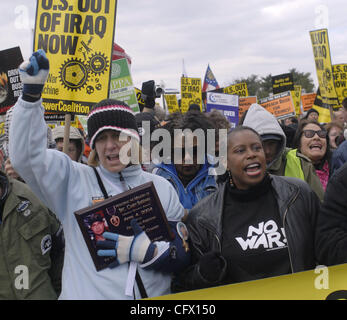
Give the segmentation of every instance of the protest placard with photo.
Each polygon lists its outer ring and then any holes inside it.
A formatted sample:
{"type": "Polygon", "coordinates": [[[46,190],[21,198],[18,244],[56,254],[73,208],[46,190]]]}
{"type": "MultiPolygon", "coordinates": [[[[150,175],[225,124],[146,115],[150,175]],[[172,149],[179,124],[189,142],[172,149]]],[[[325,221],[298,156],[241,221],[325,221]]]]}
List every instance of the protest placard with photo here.
{"type": "Polygon", "coordinates": [[[68,2],[55,0],[48,1],[38,0],[37,4],[34,40],[34,50],[44,49],[50,62],[50,71],[42,95],[44,108],[48,111],[75,114],[88,114],[92,105],[109,97],[110,74],[113,46],[115,23],[116,7],[117,1],[83,1],[73,0],[68,2]]]}

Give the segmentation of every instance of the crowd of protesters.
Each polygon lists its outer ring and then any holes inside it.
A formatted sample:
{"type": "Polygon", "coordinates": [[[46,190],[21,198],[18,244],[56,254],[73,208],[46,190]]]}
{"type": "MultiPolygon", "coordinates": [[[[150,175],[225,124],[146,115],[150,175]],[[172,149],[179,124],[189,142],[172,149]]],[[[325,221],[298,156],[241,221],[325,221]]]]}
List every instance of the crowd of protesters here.
{"type": "Polygon", "coordinates": [[[347,187],[347,144],[346,140],[347,98],[343,103],[343,108],[335,112],[331,123],[318,123],[318,110],[311,109],[302,117],[293,117],[280,122],[260,105],[254,103],[240,120],[239,125],[233,129],[226,117],[216,110],[206,113],[194,104],[185,114],[177,113],[167,115],[151,101],[137,115],[123,102],[111,99],[103,100],[93,106],[88,116],[87,137],[76,128],[70,127],[68,150],[62,152],[65,127],[59,126],[50,132],[45,122],[41,94],[49,72],[49,61],[41,49],[19,67],[23,85],[23,91],[15,106],[7,114],[5,131],[6,139],[1,156],[3,171],[0,175],[0,299],[137,299],[288,274],[313,269],[319,265],[333,265],[347,262],[347,201],[343,195],[347,187]],[[97,271],[74,213],[80,210],[146,183],[153,181],[173,237],[166,241],[152,241],[134,218],[131,222],[132,236],[109,232],[101,216],[96,215],[91,228],[97,240],[98,256],[112,258],[114,262],[106,268],[97,271]],[[17,266],[27,266],[20,275],[17,266]],[[90,152],[87,160],[85,151],[86,147],[90,152]],[[212,130],[214,139],[207,138],[212,130]],[[225,169],[220,173],[216,167],[225,169]],[[25,271],[29,274],[27,284],[25,271]],[[123,149],[131,145],[124,154],[123,149]]]}

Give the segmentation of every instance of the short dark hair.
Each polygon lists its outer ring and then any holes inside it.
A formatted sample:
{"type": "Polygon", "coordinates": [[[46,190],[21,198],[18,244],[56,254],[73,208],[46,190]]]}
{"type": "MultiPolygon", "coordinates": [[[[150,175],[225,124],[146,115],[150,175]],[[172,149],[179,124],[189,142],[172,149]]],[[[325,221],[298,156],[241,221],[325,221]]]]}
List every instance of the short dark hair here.
{"type": "Polygon", "coordinates": [[[248,130],[249,131],[253,132],[259,139],[261,143],[263,143],[260,134],[254,129],[250,127],[241,125],[238,125],[233,129],[228,132],[228,141],[230,137],[236,133],[248,130]]]}

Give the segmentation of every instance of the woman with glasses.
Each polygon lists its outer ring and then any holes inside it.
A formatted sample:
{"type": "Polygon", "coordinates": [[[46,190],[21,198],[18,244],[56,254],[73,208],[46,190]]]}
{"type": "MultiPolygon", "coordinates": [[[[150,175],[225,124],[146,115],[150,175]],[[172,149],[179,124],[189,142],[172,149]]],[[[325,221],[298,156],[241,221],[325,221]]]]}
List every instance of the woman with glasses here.
{"type": "Polygon", "coordinates": [[[331,155],[329,139],[327,132],[323,126],[314,120],[302,120],[300,123],[294,138],[294,145],[297,147],[298,151],[310,159],[313,164],[315,168],[316,173],[319,178],[324,190],[325,190],[330,176],[331,167],[330,163],[331,159],[331,155]]]}

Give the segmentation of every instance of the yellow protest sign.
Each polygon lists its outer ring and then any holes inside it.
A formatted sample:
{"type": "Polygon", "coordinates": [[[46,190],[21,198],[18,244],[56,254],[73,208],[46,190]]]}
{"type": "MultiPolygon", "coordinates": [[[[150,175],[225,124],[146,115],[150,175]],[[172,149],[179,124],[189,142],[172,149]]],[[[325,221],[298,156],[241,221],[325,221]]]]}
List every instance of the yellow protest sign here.
{"type": "Polygon", "coordinates": [[[229,94],[236,95],[243,97],[247,97],[249,95],[248,92],[247,83],[242,83],[236,84],[223,88],[223,93],[229,94]]]}
{"type": "Polygon", "coordinates": [[[37,7],[34,40],[34,50],[44,49],[50,62],[50,71],[42,94],[44,108],[48,111],[77,114],[88,114],[92,105],[108,97],[109,91],[111,61],[112,57],[116,7],[117,1],[103,0],[37,0],[37,7]]]}
{"type": "Polygon", "coordinates": [[[188,110],[190,105],[192,104],[196,104],[200,106],[200,110],[202,110],[202,94],[201,79],[199,78],[194,78],[182,77],[181,80],[181,112],[185,114],[188,110]]]}
{"type": "Polygon", "coordinates": [[[340,104],[342,104],[342,102],[346,97],[347,99],[347,64],[339,64],[337,65],[333,65],[333,75],[335,87],[338,99],[340,104]]]}
{"type": "Polygon", "coordinates": [[[291,93],[294,106],[296,115],[300,115],[301,113],[301,93],[302,87],[299,85],[294,85],[294,89],[291,93]]]}
{"type": "Polygon", "coordinates": [[[319,112],[319,116],[318,121],[321,123],[327,123],[331,122],[331,118],[332,110],[331,108],[327,108],[325,104],[323,104],[323,100],[321,95],[320,92],[320,86],[317,91],[316,97],[313,104],[312,108],[313,108],[319,112]]]}
{"type": "Polygon", "coordinates": [[[322,267],[307,271],[275,277],[229,285],[199,290],[191,291],[159,297],[155,300],[251,300],[324,300],[347,299],[347,265],[343,264],[330,267],[322,267]]]}
{"type": "Polygon", "coordinates": [[[333,76],[329,43],[328,34],[328,29],[321,29],[319,30],[311,31],[310,34],[313,50],[316,69],[317,76],[320,89],[320,94],[322,99],[323,107],[333,107],[339,105],[338,100],[335,88],[333,76]]]}
{"type": "Polygon", "coordinates": [[[176,112],[180,112],[179,105],[178,103],[176,94],[165,94],[164,97],[168,107],[169,113],[171,114],[176,112]]]}
{"type": "Polygon", "coordinates": [[[137,100],[140,110],[142,110],[145,106],[145,102],[143,98],[142,100],[142,95],[141,90],[137,89],[139,88],[134,87],[137,100]]]}

